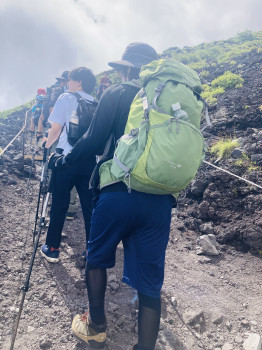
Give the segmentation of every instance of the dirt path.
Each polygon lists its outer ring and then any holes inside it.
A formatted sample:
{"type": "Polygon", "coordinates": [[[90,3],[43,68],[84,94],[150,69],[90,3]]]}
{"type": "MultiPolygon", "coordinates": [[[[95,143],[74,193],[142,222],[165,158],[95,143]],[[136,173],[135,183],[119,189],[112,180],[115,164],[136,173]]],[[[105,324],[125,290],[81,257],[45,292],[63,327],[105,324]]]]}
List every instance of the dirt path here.
{"type": "MultiPolygon", "coordinates": [[[[195,251],[196,232],[182,230],[182,219],[173,217],[171,232],[166,261],[166,275],[163,294],[161,327],[157,349],[174,350],[222,349],[227,343],[232,344],[234,350],[240,350],[248,332],[262,334],[262,292],[261,285],[262,261],[260,257],[238,252],[227,246],[221,246],[221,254],[216,257],[198,256],[195,251]]],[[[76,341],[71,334],[71,321],[75,314],[86,310],[87,296],[84,281],[84,265],[80,255],[84,247],[83,221],[80,210],[74,222],[67,222],[64,231],[67,236],[63,239],[61,257],[59,264],[48,264],[37,251],[31,279],[30,288],[27,293],[14,349],[24,350],[47,349],[61,350],[84,349],[85,347],[76,341]]],[[[32,194],[25,200],[25,180],[18,179],[16,184],[1,187],[1,211],[0,220],[1,226],[0,305],[1,309],[0,322],[0,348],[4,350],[10,349],[10,341],[13,323],[17,314],[19,289],[24,283],[32,251],[32,233],[39,182],[31,180],[32,194]]],[[[135,292],[120,282],[122,270],[122,246],[118,250],[117,266],[109,271],[106,305],[108,318],[108,338],[107,349],[118,350],[131,350],[136,338],[136,312],[135,292]]],[[[44,242],[44,234],[39,241],[44,242]]]]}

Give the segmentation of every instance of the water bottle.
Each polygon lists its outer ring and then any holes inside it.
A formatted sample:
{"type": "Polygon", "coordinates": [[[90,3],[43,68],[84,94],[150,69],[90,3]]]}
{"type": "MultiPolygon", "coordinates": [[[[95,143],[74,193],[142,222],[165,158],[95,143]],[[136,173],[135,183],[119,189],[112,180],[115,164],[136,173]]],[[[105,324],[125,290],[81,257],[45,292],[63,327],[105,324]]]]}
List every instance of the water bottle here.
{"type": "Polygon", "coordinates": [[[180,120],[189,121],[189,119],[188,115],[185,111],[181,109],[181,106],[179,102],[177,103],[172,105],[173,113],[174,111],[174,116],[175,118],[180,120]]]}

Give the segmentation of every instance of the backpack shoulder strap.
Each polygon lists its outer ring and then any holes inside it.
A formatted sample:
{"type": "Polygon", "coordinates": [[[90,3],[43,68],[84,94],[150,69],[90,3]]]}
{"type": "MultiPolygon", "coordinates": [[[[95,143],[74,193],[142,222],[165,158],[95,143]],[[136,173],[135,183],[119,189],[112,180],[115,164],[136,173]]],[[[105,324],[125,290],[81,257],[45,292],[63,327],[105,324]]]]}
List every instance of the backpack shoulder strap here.
{"type": "Polygon", "coordinates": [[[68,92],[66,93],[69,93],[73,95],[77,98],[77,100],[81,99],[82,97],[79,93],[75,92],[66,91],[68,92]]]}
{"type": "MultiPolygon", "coordinates": [[[[66,92],[73,95],[77,98],[77,102],[79,103],[79,99],[81,98],[81,95],[76,92],[72,92],[68,91],[66,92]]],[[[66,130],[66,134],[68,134],[68,132],[69,132],[67,127],[66,122],[65,122],[61,130],[59,137],[60,137],[62,132],[65,126],[66,130]]]]}
{"type": "Polygon", "coordinates": [[[138,80],[131,80],[133,81],[122,82],[120,85],[124,86],[122,87],[127,86],[131,86],[135,87],[139,90],[140,90],[142,86],[141,85],[140,81],[138,80]]]}
{"type": "Polygon", "coordinates": [[[80,101],[78,100],[83,100],[87,102],[87,103],[92,105],[97,106],[98,102],[95,98],[93,101],[89,100],[87,100],[78,93],[76,92],[69,92],[69,91],[67,92],[75,96],[76,97],[78,102],[80,101]]]}

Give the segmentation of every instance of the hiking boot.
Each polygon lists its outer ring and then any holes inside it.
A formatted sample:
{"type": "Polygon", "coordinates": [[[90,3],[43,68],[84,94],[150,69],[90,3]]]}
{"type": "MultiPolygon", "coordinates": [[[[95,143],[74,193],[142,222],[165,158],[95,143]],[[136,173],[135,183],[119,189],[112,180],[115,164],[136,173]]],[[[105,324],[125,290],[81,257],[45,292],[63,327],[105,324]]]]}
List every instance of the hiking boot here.
{"type": "Polygon", "coordinates": [[[45,259],[49,262],[53,263],[57,263],[59,260],[59,249],[56,249],[52,247],[47,246],[49,245],[44,244],[41,248],[41,253],[45,259]]]}
{"type": "Polygon", "coordinates": [[[82,342],[88,345],[90,349],[103,349],[105,345],[106,335],[105,331],[106,327],[106,325],[98,326],[94,324],[91,321],[89,314],[87,312],[82,315],[76,315],[73,320],[72,325],[72,329],[74,336],[82,342]]]}
{"type": "Polygon", "coordinates": [[[75,213],[71,212],[67,212],[66,217],[67,220],[72,221],[74,219],[75,213]]]}

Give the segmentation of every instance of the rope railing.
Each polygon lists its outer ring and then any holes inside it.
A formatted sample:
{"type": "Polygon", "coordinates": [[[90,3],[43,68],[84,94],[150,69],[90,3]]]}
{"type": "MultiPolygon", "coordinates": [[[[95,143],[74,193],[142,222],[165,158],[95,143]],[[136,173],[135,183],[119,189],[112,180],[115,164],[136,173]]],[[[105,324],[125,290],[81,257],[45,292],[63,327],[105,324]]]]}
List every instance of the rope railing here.
{"type": "MultiPolygon", "coordinates": [[[[209,162],[205,161],[202,161],[206,164],[214,168],[230,175],[236,178],[249,184],[258,188],[262,189],[262,186],[259,185],[251,181],[237,175],[229,171],[215,165],[209,162]]],[[[9,143],[0,153],[0,155],[1,157],[10,146],[19,136],[21,133],[25,131],[27,123],[28,114],[31,110],[32,108],[26,112],[25,120],[24,124],[22,128],[18,133],[9,143]]]]}
{"type": "Polygon", "coordinates": [[[27,110],[25,118],[24,124],[22,128],[18,133],[8,144],[5,148],[1,150],[0,155],[1,157],[5,152],[15,140],[19,137],[21,133],[25,131],[27,123],[28,115],[28,114],[31,110],[33,108],[29,108],[31,109],[27,110]]]}
{"type": "Polygon", "coordinates": [[[241,177],[231,172],[220,167],[216,166],[213,164],[209,162],[205,161],[202,161],[206,164],[216,169],[224,172],[247,183],[251,185],[259,188],[262,189],[262,186],[258,185],[251,181],[241,177]]]}

